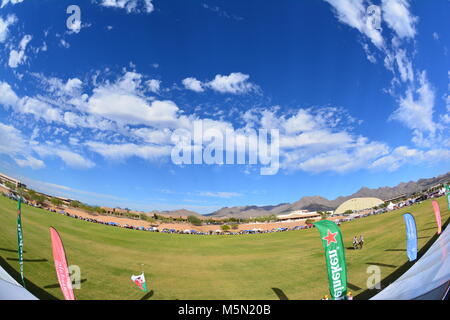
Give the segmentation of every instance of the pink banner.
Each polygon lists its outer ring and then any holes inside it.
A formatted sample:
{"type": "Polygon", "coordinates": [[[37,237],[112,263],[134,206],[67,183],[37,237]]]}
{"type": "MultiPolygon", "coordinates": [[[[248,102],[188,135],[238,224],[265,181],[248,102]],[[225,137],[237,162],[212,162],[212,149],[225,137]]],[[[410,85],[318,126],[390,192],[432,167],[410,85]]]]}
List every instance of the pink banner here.
{"type": "Polygon", "coordinates": [[[50,231],[51,237],[53,254],[55,266],[56,271],[59,284],[65,298],[65,300],[75,300],[70,277],[67,264],[66,257],[62,241],[57,231],[52,227],[50,227],[50,231]]]}
{"type": "Polygon", "coordinates": [[[437,201],[432,201],[432,203],[434,210],[436,221],[438,228],[438,234],[441,234],[442,228],[441,217],[439,203],[438,205],[437,201]]]}

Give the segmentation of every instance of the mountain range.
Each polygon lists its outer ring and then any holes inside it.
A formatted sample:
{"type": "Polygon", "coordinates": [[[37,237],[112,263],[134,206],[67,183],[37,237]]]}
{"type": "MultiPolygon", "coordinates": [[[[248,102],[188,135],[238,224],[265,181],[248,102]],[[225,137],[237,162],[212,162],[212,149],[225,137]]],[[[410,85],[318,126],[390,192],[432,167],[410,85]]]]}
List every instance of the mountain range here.
{"type": "MultiPolygon", "coordinates": [[[[291,203],[284,203],[276,205],[262,206],[251,205],[245,206],[225,207],[203,216],[215,218],[225,217],[246,218],[284,214],[294,210],[322,211],[335,210],[339,205],[348,200],[353,198],[370,197],[378,198],[385,201],[397,197],[404,195],[410,195],[422,191],[439,184],[450,182],[450,172],[436,177],[407,182],[403,182],[394,187],[382,187],[374,189],[363,187],[355,193],[347,196],[341,196],[333,200],[330,200],[320,196],[313,196],[303,197],[298,201],[291,203]]],[[[184,214],[202,216],[195,212],[182,209],[180,210],[159,212],[162,214],[171,216],[184,214]]]]}

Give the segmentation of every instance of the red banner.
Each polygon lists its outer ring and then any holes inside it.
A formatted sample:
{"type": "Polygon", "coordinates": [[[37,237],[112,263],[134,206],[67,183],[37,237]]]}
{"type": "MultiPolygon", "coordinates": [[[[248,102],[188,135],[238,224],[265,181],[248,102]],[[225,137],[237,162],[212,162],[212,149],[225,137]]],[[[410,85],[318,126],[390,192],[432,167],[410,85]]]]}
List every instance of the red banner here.
{"type": "Polygon", "coordinates": [[[65,298],[65,300],[75,300],[70,277],[68,269],[66,257],[62,241],[57,231],[52,227],[50,227],[50,231],[51,237],[53,254],[55,266],[56,271],[59,284],[65,298]]]}
{"type": "Polygon", "coordinates": [[[438,205],[437,201],[432,201],[432,203],[434,210],[436,221],[438,228],[438,234],[441,234],[442,228],[442,226],[441,217],[439,203],[438,205]]]}

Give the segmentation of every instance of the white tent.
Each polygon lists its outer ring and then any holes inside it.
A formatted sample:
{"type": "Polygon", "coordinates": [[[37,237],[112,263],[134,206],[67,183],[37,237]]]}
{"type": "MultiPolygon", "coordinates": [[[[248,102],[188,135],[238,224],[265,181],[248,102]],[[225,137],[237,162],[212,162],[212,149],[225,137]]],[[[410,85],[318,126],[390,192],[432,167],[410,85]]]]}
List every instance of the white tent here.
{"type": "Polygon", "coordinates": [[[447,227],[445,230],[422,257],[407,271],[403,275],[371,299],[376,300],[410,300],[414,299],[427,300],[443,299],[449,289],[450,283],[450,227],[447,227]]]}
{"type": "Polygon", "coordinates": [[[0,266],[0,300],[39,300],[24,288],[15,280],[0,266]]]}
{"type": "Polygon", "coordinates": [[[388,210],[393,210],[395,206],[392,202],[390,202],[387,207],[388,210]]]}

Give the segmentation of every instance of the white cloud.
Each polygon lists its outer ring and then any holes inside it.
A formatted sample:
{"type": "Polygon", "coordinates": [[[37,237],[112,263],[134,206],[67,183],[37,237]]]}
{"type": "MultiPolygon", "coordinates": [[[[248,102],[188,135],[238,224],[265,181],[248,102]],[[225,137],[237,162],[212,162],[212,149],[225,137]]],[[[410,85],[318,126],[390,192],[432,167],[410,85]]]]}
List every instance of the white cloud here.
{"type": "Polygon", "coordinates": [[[80,195],[89,196],[89,198],[97,202],[99,198],[108,199],[119,200],[123,200],[122,198],[111,195],[77,189],[68,186],[62,185],[31,179],[27,176],[17,177],[22,181],[24,181],[27,185],[31,186],[35,189],[45,193],[59,196],[71,198],[75,198],[79,199],[80,195]]]}
{"type": "Polygon", "coordinates": [[[322,129],[307,132],[303,132],[296,135],[288,135],[280,137],[280,146],[286,148],[295,148],[308,147],[312,148],[317,151],[329,149],[335,147],[342,147],[351,143],[353,139],[348,133],[344,131],[340,132],[331,132],[330,130],[322,129]]]}
{"type": "Polygon", "coordinates": [[[144,95],[141,89],[141,75],[133,72],[128,72],[115,83],[101,85],[93,90],[93,94],[82,108],[87,112],[97,115],[116,122],[121,125],[129,124],[134,125],[142,124],[160,128],[168,127],[175,128],[188,125],[189,121],[186,116],[179,115],[180,109],[174,102],[167,100],[157,100],[149,101],[144,95]]]}
{"type": "Polygon", "coordinates": [[[2,138],[2,142],[0,145],[0,153],[6,154],[13,155],[21,154],[23,149],[26,147],[26,143],[19,130],[18,130],[12,126],[4,124],[0,122],[0,135],[2,138]]]}
{"type": "Polygon", "coordinates": [[[88,112],[98,115],[121,124],[145,124],[157,127],[175,126],[178,121],[177,113],[180,109],[171,101],[154,101],[149,103],[143,98],[135,95],[115,92],[105,88],[99,88],[94,91],[94,95],[88,100],[88,112]]]}
{"type": "Polygon", "coordinates": [[[232,19],[238,21],[240,21],[244,19],[244,18],[231,13],[229,13],[218,6],[210,5],[208,5],[205,3],[202,4],[203,8],[204,8],[213,12],[214,12],[220,16],[228,19],[232,19]]]}
{"type": "Polygon", "coordinates": [[[367,168],[370,163],[381,156],[385,155],[388,151],[388,147],[383,143],[375,142],[368,142],[366,138],[360,138],[348,148],[337,148],[317,155],[299,163],[299,169],[306,171],[316,173],[327,171],[332,171],[340,173],[357,170],[364,168],[367,168]]]}
{"type": "Polygon", "coordinates": [[[90,169],[96,165],[90,160],[85,158],[79,154],[72,151],[68,150],[61,146],[39,145],[35,145],[37,146],[33,146],[33,150],[37,153],[42,157],[51,156],[56,156],[60,158],[67,166],[77,169],[90,169]]]}
{"type": "Polygon", "coordinates": [[[170,127],[175,128],[188,125],[189,121],[186,116],[178,115],[180,110],[174,102],[156,100],[148,101],[141,91],[141,75],[129,72],[114,83],[107,83],[94,88],[92,97],[82,93],[83,83],[77,78],[69,79],[65,82],[56,78],[47,79],[40,75],[36,75],[45,86],[47,91],[54,95],[53,99],[42,97],[27,97],[19,98],[7,83],[0,81],[0,103],[6,108],[13,107],[16,112],[34,115],[36,119],[42,119],[48,122],[64,123],[70,127],[78,126],[103,130],[110,130],[114,129],[113,121],[121,125],[132,125],[143,124],[158,127],[170,127]],[[79,114],[72,107],[89,114],[79,114]],[[71,111],[64,112],[61,108],[71,108],[71,111]]]}
{"type": "Polygon", "coordinates": [[[73,97],[73,95],[80,94],[79,90],[81,85],[79,79],[70,79],[66,82],[52,78],[49,80],[40,79],[49,85],[47,89],[57,96],[64,96],[64,99],[55,101],[47,99],[49,102],[43,101],[44,97],[29,97],[27,96],[20,98],[17,95],[12,89],[8,83],[4,82],[0,82],[0,105],[3,105],[6,109],[10,108],[19,113],[33,115],[36,120],[43,120],[49,123],[53,122],[58,123],[62,123],[72,128],[77,127],[89,128],[103,130],[114,130],[116,127],[112,122],[95,115],[90,115],[80,114],[70,111],[65,112],[61,108],[67,103],[77,106],[85,104],[85,98],[79,97],[73,97]]]}
{"type": "Polygon", "coordinates": [[[427,132],[434,133],[436,126],[433,120],[433,113],[435,94],[428,81],[425,72],[420,73],[420,87],[414,92],[418,95],[416,100],[413,89],[409,88],[406,93],[406,96],[401,98],[399,102],[399,108],[391,115],[390,119],[398,120],[411,129],[423,132],[423,131],[427,132]]]}
{"type": "MultiPolygon", "coordinates": [[[[95,164],[72,150],[79,147],[80,152],[85,148],[105,158],[123,160],[134,157],[150,161],[159,161],[170,158],[173,142],[171,138],[174,129],[183,128],[191,130],[194,120],[203,120],[204,131],[214,128],[224,133],[226,129],[234,129],[237,137],[237,146],[242,146],[248,136],[247,130],[262,128],[280,130],[280,157],[281,167],[287,170],[300,170],[316,173],[327,171],[339,173],[371,167],[374,162],[388,155],[389,147],[384,143],[370,140],[365,137],[352,133],[352,127],[357,121],[340,109],[331,107],[323,108],[299,109],[295,114],[278,114],[281,108],[275,107],[269,109],[251,110],[242,115],[243,124],[239,127],[230,122],[205,118],[201,119],[194,115],[187,116],[173,101],[163,101],[151,99],[145,96],[149,84],[140,73],[126,72],[115,81],[96,83],[91,95],[84,94],[82,90],[85,85],[77,78],[64,80],[53,78],[46,79],[40,76],[45,89],[51,94],[50,98],[40,96],[19,98],[7,83],[0,83],[0,103],[19,112],[33,115],[37,118],[51,122],[62,123],[72,128],[81,127],[112,131],[111,133],[99,132],[87,138],[80,135],[70,137],[70,148],[63,146],[60,141],[54,140],[54,145],[40,145],[36,140],[33,146],[33,150],[43,157],[52,156],[58,157],[69,166],[79,168],[90,168],[95,164]],[[73,107],[65,107],[69,103],[73,107]],[[74,103],[68,101],[79,101],[74,103]]],[[[429,95],[425,73],[421,77],[424,86],[416,91],[424,96],[429,95]]],[[[426,98],[418,102],[411,91],[412,98],[404,97],[404,104],[428,102],[426,98]]],[[[33,161],[23,157],[21,164],[29,163],[31,165],[33,161]]],[[[246,153],[257,151],[253,146],[246,153]]],[[[225,91],[230,91],[228,86],[223,85],[225,91]]],[[[236,93],[240,90],[230,85],[236,93]]],[[[249,79],[245,77],[240,79],[245,82],[249,79]]]]}
{"type": "Polygon", "coordinates": [[[446,161],[450,161],[450,150],[446,149],[433,149],[426,151],[415,149],[410,148],[405,146],[401,146],[394,149],[390,154],[375,161],[373,163],[371,166],[372,169],[386,169],[390,171],[394,171],[404,165],[409,164],[413,164],[417,165],[422,164],[432,164],[437,162],[446,161]]]}
{"type": "Polygon", "coordinates": [[[106,7],[110,7],[124,9],[129,13],[137,12],[141,12],[143,11],[147,13],[150,13],[154,11],[154,5],[152,4],[152,0],[100,0],[100,5],[106,7]]]}
{"type": "Polygon", "coordinates": [[[233,192],[199,192],[199,196],[209,197],[218,198],[230,198],[235,197],[242,196],[242,194],[233,192]]]}
{"type": "Polygon", "coordinates": [[[53,107],[47,103],[39,100],[35,98],[25,97],[20,100],[16,107],[17,111],[26,114],[32,114],[37,119],[42,119],[47,122],[62,122],[62,117],[61,113],[58,109],[53,107]]]}
{"type": "Polygon", "coordinates": [[[19,100],[18,96],[16,94],[12,89],[8,83],[4,82],[0,82],[0,104],[4,105],[7,108],[11,107],[14,108],[17,104],[19,100]]]}
{"type": "Polygon", "coordinates": [[[25,51],[28,44],[32,39],[32,35],[25,35],[20,42],[18,50],[12,50],[11,49],[8,63],[9,67],[14,68],[16,68],[21,64],[26,61],[27,57],[25,55],[25,51]]]}
{"type": "Polygon", "coordinates": [[[300,109],[295,115],[286,120],[284,124],[284,128],[288,134],[296,133],[300,132],[309,131],[316,129],[319,127],[311,113],[304,109],[300,109]]]}
{"type": "Polygon", "coordinates": [[[257,86],[247,81],[250,76],[246,74],[238,73],[232,73],[228,76],[219,74],[215,76],[215,78],[207,84],[213,90],[221,93],[225,93],[240,94],[247,93],[251,91],[257,90],[257,86]]]}
{"type": "MultiPolygon", "coordinates": [[[[414,74],[411,60],[408,58],[407,51],[401,48],[402,43],[401,40],[405,38],[412,38],[416,35],[415,24],[418,19],[411,14],[409,10],[409,4],[407,0],[383,0],[381,17],[396,34],[391,41],[385,41],[380,30],[374,29],[367,14],[367,10],[370,3],[363,0],[324,0],[333,6],[336,12],[339,21],[356,29],[370,39],[373,44],[382,52],[386,55],[384,62],[385,67],[395,74],[394,64],[395,64],[403,82],[414,80],[414,74]]],[[[363,48],[366,54],[368,60],[372,63],[376,63],[376,57],[371,53],[367,43],[363,43],[363,48]]]]}
{"type": "Polygon", "coordinates": [[[160,90],[161,81],[156,79],[151,79],[147,81],[146,82],[147,86],[150,91],[154,93],[158,94],[160,90]]]}
{"type": "Polygon", "coordinates": [[[74,168],[85,169],[91,168],[95,166],[95,164],[91,161],[74,152],[66,150],[58,150],[54,153],[58,156],[69,166],[74,168]]]}
{"type": "Polygon", "coordinates": [[[19,98],[16,94],[12,89],[8,83],[4,82],[0,82],[0,103],[6,108],[13,108],[17,112],[25,114],[29,114],[33,115],[37,119],[42,119],[48,122],[61,122],[62,120],[61,112],[47,103],[37,99],[28,97],[19,98]]]}
{"type": "Polygon", "coordinates": [[[397,64],[398,70],[400,74],[402,81],[404,82],[408,81],[413,82],[414,80],[414,74],[412,66],[412,62],[408,59],[406,55],[406,51],[402,49],[397,50],[397,51],[395,55],[395,60],[397,64]]]}
{"type": "Polygon", "coordinates": [[[277,117],[273,111],[264,110],[258,115],[246,115],[246,119],[250,119],[251,127],[259,125],[263,128],[278,129],[280,134],[280,157],[281,167],[288,170],[302,170],[308,172],[317,173],[328,171],[343,173],[344,172],[366,168],[375,160],[388,152],[388,146],[382,142],[370,141],[364,137],[352,134],[345,128],[356,120],[336,108],[322,108],[318,109],[301,109],[295,114],[288,117],[284,116],[277,117]]]}
{"type": "Polygon", "coordinates": [[[6,19],[4,20],[1,16],[0,19],[0,43],[4,43],[7,38],[9,33],[9,27],[15,23],[16,23],[17,19],[15,15],[8,15],[6,19]]]}
{"type": "Polygon", "coordinates": [[[65,82],[58,78],[53,77],[49,78],[44,77],[42,74],[34,74],[38,79],[46,85],[48,91],[58,96],[66,96],[75,97],[80,96],[83,87],[83,83],[80,79],[76,78],[70,78],[65,82]]]}
{"type": "Polygon", "coordinates": [[[25,0],[2,0],[2,2],[0,8],[1,8],[5,7],[9,2],[12,6],[13,5],[23,2],[25,0]]]}
{"type": "Polygon", "coordinates": [[[98,142],[93,141],[89,141],[84,144],[88,147],[93,151],[101,155],[106,158],[113,160],[122,159],[126,159],[132,157],[138,157],[147,160],[157,160],[170,155],[171,151],[171,147],[166,145],[165,146],[145,145],[141,145],[129,143],[125,144],[109,144],[98,142]]]}
{"type": "MultiPolygon", "coordinates": [[[[186,119],[185,129],[192,129],[192,120],[203,120],[203,131],[214,128],[224,134],[226,129],[235,129],[237,148],[243,145],[248,137],[248,130],[260,128],[280,130],[280,142],[282,167],[291,170],[302,170],[310,172],[318,172],[327,171],[344,172],[368,167],[377,158],[386,154],[388,149],[386,145],[380,142],[370,141],[366,138],[349,133],[346,129],[339,129],[337,124],[355,121],[335,108],[324,108],[320,110],[309,110],[301,109],[295,114],[289,117],[275,115],[274,111],[265,110],[255,111],[253,115],[246,115],[246,126],[237,129],[230,122],[191,118],[186,119]]],[[[151,128],[146,127],[130,130],[131,135],[140,139],[141,143],[106,143],[102,141],[89,141],[83,144],[92,151],[112,160],[122,160],[132,157],[137,157],[149,161],[154,161],[166,158],[170,155],[173,145],[171,138],[174,127],[153,127],[158,124],[148,124],[151,128]]],[[[256,152],[254,146],[250,146],[250,149],[243,152],[256,152]]],[[[139,120],[127,118],[128,122],[135,122],[139,120]]],[[[175,118],[177,125],[181,118],[175,118]]],[[[123,113],[119,116],[123,120],[123,113]]],[[[144,111],[137,112],[142,115],[144,111]]]]}
{"type": "Polygon", "coordinates": [[[192,91],[199,92],[203,92],[204,90],[202,82],[194,78],[190,77],[183,79],[182,82],[185,88],[192,91]]]}
{"type": "Polygon", "coordinates": [[[247,81],[250,77],[249,75],[239,72],[235,72],[228,75],[223,75],[217,74],[214,79],[208,82],[202,82],[195,78],[191,77],[186,78],[182,80],[184,87],[189,90],[197,92],[203,92],[206,87],[220,93],[243,94],[259,90],[259,86],[247,81]]]}
{"type": "MultiPolygon", "coordinates": [[[[431,84],[427,79],[425,71],[419,72],[414,70],[412,57],[416,56],[416,51],[413,44],[413,51],[410,51],[411,46],[405,44],[406,40],[414,39],[417,34],[416,26],[419,20],[410,11],[409,0],[382,0],[381,4],[383,21],[393,32],[391,40],[383,42],[383,46],[377,45],[377,41],[364,29],[365,9],[373,2],[362,0],[325,0],[335,8],[339,20],[357,29],[371,40],[385,56],[384,61],[385,68],[393,73],[390,89],[385,90],[398,100],[399,106],[390,116],[389,120],[397,120],[412,131],[412,142],[418,147],[431,149],[434,145],[450,146],[450,141],[448,134],[450,119],[450,114],[441,114],[438,121],[434,121],[434,108],[435,93],[431,84]]],[[[371,54],[367,43],[363,43],[363,48],[370,62],[375,63],[375,57],[371,54]]],[[[433,33],[434,39],[439,39],[439,34],[433,33]]],[[[443,99],[449,100],[446,94],[443,99]]]]}
{"type": "Polygon", "coordinates": [[[444,124],[450,125],[450,71],[448,71],[448,82],[449,80],[447,92],[443,97],[444,100],[446,105],[446,109],[447,113],[441,116],[441,118],[444,124]]]}
{"type": "Polygon", "coordinates": [[[45,167],[45,165],[43,161],[39,159],[37,159],[31,156],[25,156],[25,158],[23,159],[18,158],[14,161],[21,167],[29,167],[33,169],[37,169],[45,167]]]}
{"type": "Polygon", "coordinates": [[[66,48],[70,48],[70,44],[66,41],[63,39],[60,40],[60,45],[65,48],[68,49],[66,48]]]}
{"type": "Polygon", "coordinates": [[[376,47],[380,49],[384,47],[384,41],[382,36],[379,30],[375,29],[371,22],[371,20],[367,18],[366,7],[363,0],[324,0],[332,5],[336,12],[338,18],[341,22],[350,26],[356,29],[360,32],[367,36],[376,47]]]}
{"type": "Polygon", "coordinates": [[[409,2],[406,0],[382,0],[382,6],[383,18],[391,29],[393,29],[399,38],[415,38],[416,33],[415,25],[419,19],[411,14],[409,10],[409,2]]]}
{"type": "Polygon", "coordinates": [[[41,168],[45,166],[42,160],[37,159],[30,155],[29,151],[29,147],[21,132],[12,126],[4,124],[0,122],[0,135],[2,138],[2,142],[0,145],[0,153],[8,156],[12,158],[19,166],[24,167],[28,166],[34,169],[41,168]]]}
{"type": "Polygon", "coordinates": [[[376,57],[371,53],[369,47],[367,43],[365,43],[364,45],[363,43],[363,48],[366,54],[367,59],[372,63],[375,64],[377,61],[376,57]]]}
{"type": "Polygon", "coordinates": [[[160,129],[142,128],[138,128],[140,129],[134,129],[132,130],[132,134],[141,139],[145,142],[147,143],[158,144],[170,144],[171,142],[171,138],[172,132],[171,130],[167,128],[160,129]]]}
{"type": "Polygon", "coordinates": [[[81,30],[83,28],[87,28],[92,26],[92,24],[90,23],[82,23],[81,20],[76,20],[71,22],[71,24],[67,26],[69,29],[70,30],[65,33],[70,34],[78,34],[81,30]]]}

